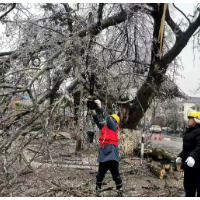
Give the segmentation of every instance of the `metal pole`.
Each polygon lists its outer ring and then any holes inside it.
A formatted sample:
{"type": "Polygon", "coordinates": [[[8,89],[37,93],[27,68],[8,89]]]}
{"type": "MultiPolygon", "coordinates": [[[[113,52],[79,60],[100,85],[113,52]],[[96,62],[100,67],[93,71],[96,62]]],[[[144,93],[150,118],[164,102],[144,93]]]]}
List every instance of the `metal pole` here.
{"type": "Polygon", "coordinates": [[[144,144],[145,138],[145,134],[143,132],[141,142],[141,157],[143,160],[144,154],[144,144]]]}
{"type": "Polygon", "coordinates": [[[144,116],[144,124],[143,131],[141,139],[141,156],[142,160],[144,156],[144,148],[145,134],[145,122],[146,124],[145,119],[145,113],[144,116]]]}

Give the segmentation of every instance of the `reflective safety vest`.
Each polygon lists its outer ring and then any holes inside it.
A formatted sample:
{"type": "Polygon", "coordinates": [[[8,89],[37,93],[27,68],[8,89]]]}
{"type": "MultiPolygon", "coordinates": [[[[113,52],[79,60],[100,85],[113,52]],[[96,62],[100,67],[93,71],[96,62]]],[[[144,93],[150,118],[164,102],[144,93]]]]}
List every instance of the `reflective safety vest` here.
{"type": "Polygon", "coordinates": [[[118,129],[115,131],[114,131],[105,126],[101,129],[101,134],[99,139],[100,141],[100,146],[102,147],[106,145],[107,144],[112,144],[118,146],[118,136],[119,126],[118,129]]]}

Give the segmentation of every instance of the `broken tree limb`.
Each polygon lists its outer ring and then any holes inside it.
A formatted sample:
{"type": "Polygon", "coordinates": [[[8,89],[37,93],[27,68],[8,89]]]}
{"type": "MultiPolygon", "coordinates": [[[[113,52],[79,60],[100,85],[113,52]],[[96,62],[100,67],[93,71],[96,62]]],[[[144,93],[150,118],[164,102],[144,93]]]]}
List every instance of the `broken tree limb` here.
{"type": "Polygon", "coordinates": [[[175,176],[174,172],[170,166],[170,169],[168,173],[167,172],[168,177],[172,179],[173,178],[175,178],[175,176]]]}
{"type": "Polygon", "coordinates": [[[183,169],[181,169],[181,164],[176,164],[177,168],[176,167],[177,171],[182,172],[183,172],[183,169]]]}
{"type": "Polygon", "coordinates": [[[177,157],[168,153],[162,149],[152,149],[154,150],[149,150],[147,153],[148,156],[154,158],[154,159],[163,160],[169,160],[174,161],[176,158],[177,157]]]}
{"type": "MultiPolygon", "coordinates": [[[[144,152],[144,157],[149,158],[149,157],[154,159],[157,160],[166,160],[175,161],[176,157],[175,155],[172,155],[162,149],[145,149],[144,152]]],[[[140,148],[136,148],[135,150],[134,148],[134,152],[137,156],[137,154],[140,155],[140,148]]]]}
{"type": "Polygon", "coordinates": [[[165,177],[166,173],[165,169],[163,169],[159,166],[153,163],[148,163],[146,164],[147,166],[153,174],[157,176],[159,179],[163,179],[165,177]]]}
{"type": "Polygon", "coordinates": [[[166,164],[162,165],[163,169],[166,169],[164,170],[169,171],[171,167],[170,164],[166,164]]]}

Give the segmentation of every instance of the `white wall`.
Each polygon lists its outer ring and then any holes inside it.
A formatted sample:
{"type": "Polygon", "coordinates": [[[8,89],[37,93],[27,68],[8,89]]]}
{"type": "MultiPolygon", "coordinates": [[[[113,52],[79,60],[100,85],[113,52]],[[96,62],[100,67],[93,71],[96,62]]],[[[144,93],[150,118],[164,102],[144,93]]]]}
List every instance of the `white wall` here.
{"type": "Polygon", "coordinates": [[[189,110],[193,110],[192,109],[191,107],[196,105],[193,103],[184,103],[184,120],[188,121],[186,120],[188,120],[187,115],[189,110]]]}

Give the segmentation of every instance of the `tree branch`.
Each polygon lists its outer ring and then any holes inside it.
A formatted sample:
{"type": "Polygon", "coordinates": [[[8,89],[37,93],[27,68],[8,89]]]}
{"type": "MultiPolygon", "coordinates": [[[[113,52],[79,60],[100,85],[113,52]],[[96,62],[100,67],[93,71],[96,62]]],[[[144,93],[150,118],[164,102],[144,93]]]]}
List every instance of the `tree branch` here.
{"type": "Polygon", "coordinates": [[[199,15],[195,21],[189,25],[189,26],[186,31],[182,33],[182,35],[178,38],[177,39],[174,45],[171,50],[162,57],[161,62],[161,66],[165,68],[167,68],[167,65],[171,63],[179,54],[182,50],[187,44],[191,36],[193,35],[200,25],[200,13],[199,15]]]}
{"type": "Polygon", "coordinates": [[[42,26],[38,24],[32,23],[34,22],[27,21],[27,23],[29,23],[44,29],[50,30],[59,34],[63,36],[65,36],[65,35],[58,31],[46,26],[42,26]]]}
{"type": "Polygon", "coordinates": [[[16,7],[16,3],[13,3],[12,7],[6,12],[1,16],[0,15],[0,20],[4,17],[16,7]]]}
{"type": "Polygon", "coordinates": [[[182,13],[183,16],[184,14],[184,16],[187,20],[189,23],[190,25],[191,23],[188,17],[177,7],[176,7],[174,3],[173,2],[173,5],[178,11],[182,13]]]}
{"type": "Polygon", "coordinates": [[[20,86],[15,86],[8,84],[4,83],[6,84],[2,84],[1,83],[0,88],[7,88],[18,89],[22,89],[27,90],[27,88],[20,86]]]}
{"type": "Polygon", "coordinates": [[[137,60],[123,59],[118,59],[120,60],[116,60],[107,66],[107,70],[108,69],[111,67],[113,67],[111,66],[117,63],[125,61],[126,62],[130,62],[139,64],[144,65],[150,66],[150,64],[142,62],[136,61],[137,60]]]}
{"type": "Polygon", "coordinates": [[[170,15],[169,10],[169,6],[166,11],[166,18],[165,18],[167,23],[170,27],[176,36],[176,37],[180,37],[182,34],[182,32],[178,25],[173,21],[170,15]]]}
{"type": "Polygon", "coordinates": [[[129,17],[129,18],[133,16],[134,12],[138,12],[137,11],[142,8],[141,7],[137,5],[135,5],[131,8],[131,12],[128,13],[124,10],[120,12],[120,13],[107,18],[107,19],[102,20],[100,27],[99,27],[97,23],[92,24],[91,26],[86,29],[80,31],[76,33],[79,37],[83,37],[86,36],[87,33],[89,33],[93,35],[97,35],[98,34],[103,30],[111,26],[113,26],[119,24],[123,22],[129,17]]]}
{"type": "Polygon", "coordinates": [[[42,69],[38,72],[36,74],[32,79],[28,86],[28,88],[32,88],[31,87],[34,82],[34,81],[38,79],[40,75],[49,70],[52,69],[52,68],[48,66],[42,69]]]}
{"type": "Polygon", "coordinates": [[[103,9],[104,3],[99,3],[99,6],[97,14],[98,14],[97,26],[100,27],[101,25],[102,18],[103,14],[103,9]]]}
{"type": "Polygon", "coordinates": [[[13,74],[18,73],[21,71],[32,70],[39,70],[41,69],[37,68],[31,67],[33,68],[26,68],[12,72],[8,74],[5,75],[8,76],[9,76],[13,74]]]}
{"type": "Polygon", "coordinates": [[[71,14],[70,13],[73,9],[70,7],[68,3],[62,3],[67,13],[68,20],[68,24],[70,32],[72,33],[73,31],[73,24],[72,26],[73,20],[71,18],[71,14]]]}
{"type": "Polygon", "coordinates": [[[12,95],[16,93],[19,93],[24,92],[29,90],[25,89],[18,89],[20,90],[16,90],[9,93],[4,94],[0,94],[0,96],[8,96],[12,95]]]}
{"type": "Polygon", "coordinates": [[[0,53],[0,57],[10,55],[16,51],[11,51],[9,52],[2,52],[0,53]]]}

